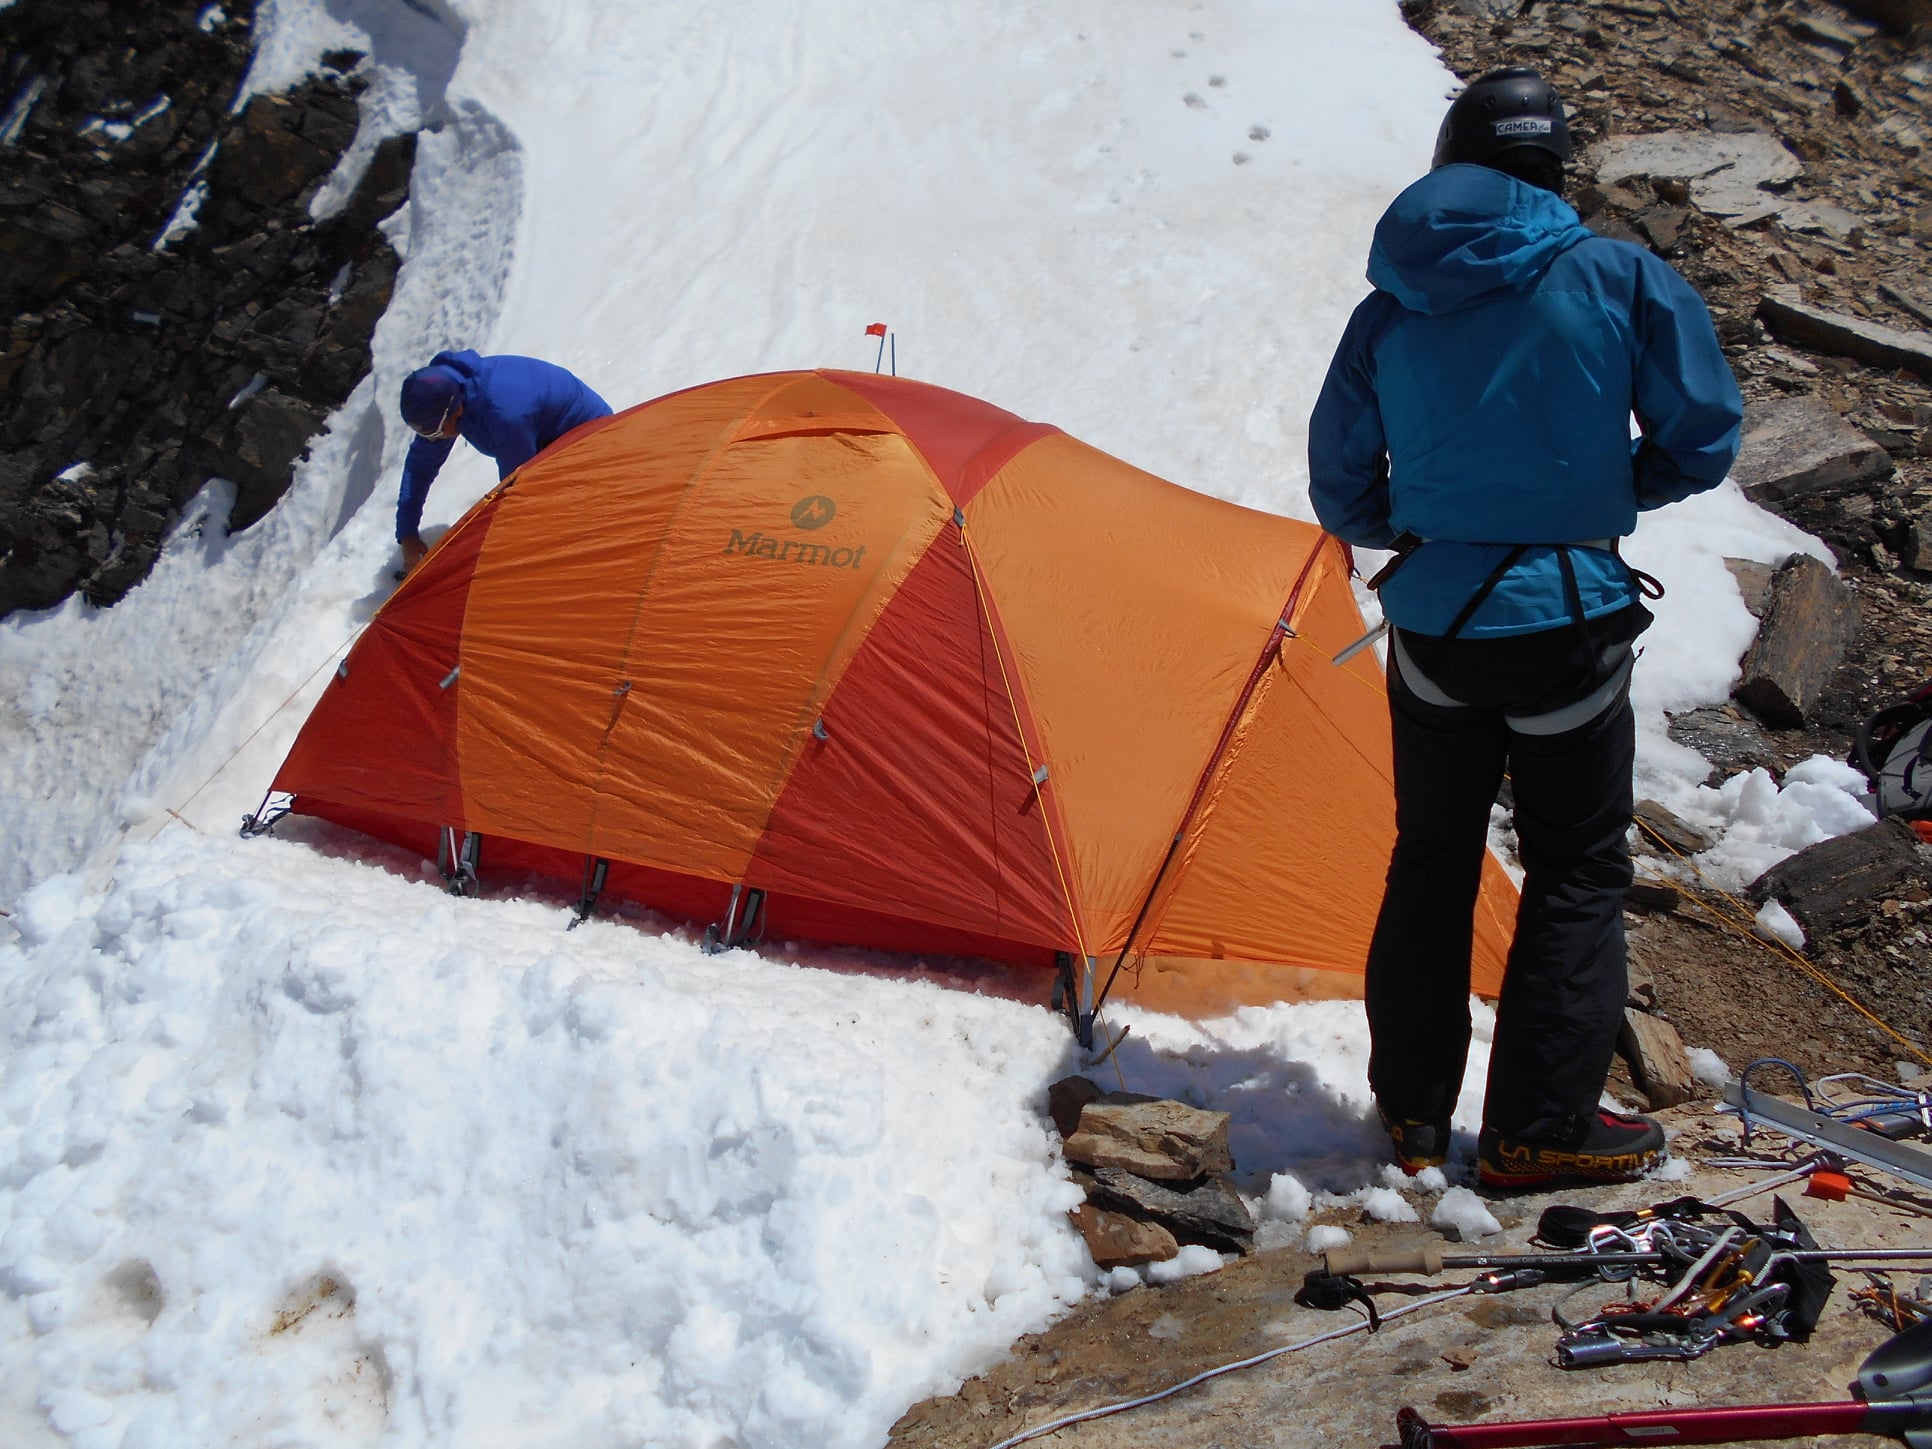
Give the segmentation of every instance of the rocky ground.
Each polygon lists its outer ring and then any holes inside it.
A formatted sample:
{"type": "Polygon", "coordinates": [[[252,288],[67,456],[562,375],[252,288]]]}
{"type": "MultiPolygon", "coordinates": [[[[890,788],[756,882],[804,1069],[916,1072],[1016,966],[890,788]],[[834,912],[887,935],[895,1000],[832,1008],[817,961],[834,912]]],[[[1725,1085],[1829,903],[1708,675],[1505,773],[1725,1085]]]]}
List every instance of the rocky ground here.
{"type": "MultiPolygon", "coordinates": [[[[1866,0],[1858,5],[1738,3],[1738,0],[1405,0],[1404,13],[1465,79],[1502,64],[1533,64],[1568,98],[1582,155],[1571,197],[1593,229],[1651,247],[1704,294],[1766,446],[1768,420],[1789,399],[1813,399],[1861,437],[1801,486],[1769,485],[1758,497],[1831,546],[1853,619],[1796,717],[1733,705],[1672,723],[1714,761],[1714,776],[1789,766],[1818,752],[1843,758],[1867,715],[1932,675],[1932,3],[1866,0]],[[1707,164],[1714,139],[1759,161],[1686,174],[1619,161],[1646,135],[1688,133],[1693,157],[1679,172],[1707,164]],[[1726,191],[1725,176],[1763,164],[1764,178],[1726,191]]],[[[1548,1363],[1556,1289],[1462,1302],[1214,1381],[1151,1406],[1056,1432],[1049,1445],[1353,1445],[1394,1441],[1394,1411],[1411,1404],[1440,1422],[1841,1396],[1861,1358],[1891,1329],[1851,1300],[1859,1276],[1843,1277],[1814,1341],[1768,1352],[1735,1345],[1691,1363],[1562,1372],[1548,1363]]],[[[1749,933],[1753,905],[1709,888],[1645,836],[1639,880],[1669,883],[1678,900],[1628,915],[1635,975],[1654,982],[1654,1008],[1685,1040],[1739,1064],[1764,1054],[1814,1073],[1863,1069],[1894,1080],[1932,1049],[1932,890],[1924,851],[1867,902],[1811,926],[1803,963],[1749,933]]],[[[957,1393],[915,1406],[890,1440],[905,1449],[980,1449],[1062,1415],[1160,1390],[1202,1371],[1336,1326],[1292,1297],[1315,1259],[1292,1245],[1257,1252],[1214,1274],[1094,1302],[1018,1346],[1005,1362],[957,1393]]],[[[1834,1244],[1932,1243],[1929,1220],[1906,1206],[1796,1199],[1821,1239],[1834,1244]]],[[[1698,1166],[1688,1180],[1559,1195],[1594,1207],[1635,1206],[1686,1192],[1711,1196],[1749,1176],[1698,1166]]],[[[1693,1104],[1663,1114],[1688,1163],[1738,1150],[1736,1123],[1693,1104]]],[[[1521,1246],[1546,1198],[1498,1204],[1501,1243],[1521,1246]]],[[[1365,1224],[1344,1209],[1316,1215],[1359,1236],[1436,1237],[1428,1228],[1365,1224]]],[[[1611,1088],[1631,1101],[1642,1093],[1620,1063],[1611,1088]]]]}
{"type": "MultiPolygon", "coordinates": [[[[1638,1363],[1565,1371],[1549,1363],[1558,1332],[1550,1317],[1569,1285],[1551,1285],[1425,1307],[1372,1335],[1358,1334],[1235,1372],[1153,1404],[1057,1431],[1034,1442],[1055,1449],[1174,1449],[1392,1445],[1398,1409],[1411,1405],[1434,1423],[1550,1418],[1688,1406],[1843,1399],[1859,1362],[1893,1330],[1852,1293],[1868,1284],[1861,1272],[1842,1271],[1811,1342],[1764,1348],[1747,1343],[1721,1346],[1691,1363],[1638,1363]]],[[[1007,1360],[950,1397],[915,1405],[892,1430],[893,1449],[984,1449],[1061,1417],[1155,1393],[1197,1374],[1355,1322],[1358,1314],[1305,1309],[1292,1301],[1318,1256],[1289,1245],[1239,1260],[1219,1272],[1101,1300],[1017,1344],[1007,1360]]],[[[1709,1197],[1751,1183],[1751,1173],[1703,1170],[1680,1182],[1523,1198],[1492,1204],[1504,1230],[1474,1245],[1446,1244],[1428,1227],[1361,1222],[1358,1214],[1331,1210],[1316,1217],[1354,1232],[1356,1247],[1435,1241],[1447,1252],[1523,1252],[1545,1205],[1584,1202],[1597,1210],[1640,1206],[1687,1192],[1709,1197]]],[[[1819,1241],[1834,1246],[1918,1246],[1929,1241],[1920,1200],[1822,1202],[1793,1194],[1790,1199],[1819,1241]]],[[[1684,1151],[1736,1150],[1736,1120],[1681,1108],[1663,1115],[1684,1151]]],[[[1384,1311],[1469,1279],[1470,1273],[1446,1272],[1436,1281],[1405,1274],[1364,1274],[1384,1311]]],[[[1614,1301],[1619,1290],[1597,1286],[1568,1301],[1567,1312],[1614,1301]]],[[[1768,1194],[1737,1205],[1760,1221],[1772,1215],[1768,1194]]],[[[1854,1446],[1888,1442],[1861,1436],[1799,1442],[1854,1446]]],[[[1901,1273],[1900,1290],[1909,1294],[1915,1275],[1901,1273]]]]}

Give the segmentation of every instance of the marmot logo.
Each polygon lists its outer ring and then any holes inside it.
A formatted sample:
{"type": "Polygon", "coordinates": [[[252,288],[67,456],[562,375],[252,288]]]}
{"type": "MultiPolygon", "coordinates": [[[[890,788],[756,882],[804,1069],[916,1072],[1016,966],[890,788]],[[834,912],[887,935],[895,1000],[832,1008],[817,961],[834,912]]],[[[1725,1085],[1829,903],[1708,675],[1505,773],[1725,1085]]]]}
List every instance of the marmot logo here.
{"type": "Polygon", "coordinates": [[[836,513],[836,505],[831,498],[820,495],[812,495],[800,499],[791,510],[790,518],[794,526],[807,530],[815,530],[831,522],[836,513]]]}
{"type": "Polygon", "coordinates": [[[1501,121],[1495,123],[1493,128],[1495,136],[1546,135],[1551,134],[1553,127],[1552,121],[1545,117],[1520,117],[1501,121]]]}

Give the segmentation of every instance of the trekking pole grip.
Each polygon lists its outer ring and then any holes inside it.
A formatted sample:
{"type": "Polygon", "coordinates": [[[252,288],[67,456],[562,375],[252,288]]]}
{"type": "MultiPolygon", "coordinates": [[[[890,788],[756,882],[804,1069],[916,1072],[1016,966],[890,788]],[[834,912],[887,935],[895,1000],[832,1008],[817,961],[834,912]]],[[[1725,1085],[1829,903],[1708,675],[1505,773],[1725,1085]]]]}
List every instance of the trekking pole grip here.
{"type": "Polygon", "coordinates": [[[1342,1248],[1324,1254],[1325,1271],[1330,1274],[1351,1276],[1366,1272],[1439,1274],[1443,1267],[1443,1254],[1439,1245],[1420,1244],[1404,1247],[1374,1248],[1342,1248]]]}

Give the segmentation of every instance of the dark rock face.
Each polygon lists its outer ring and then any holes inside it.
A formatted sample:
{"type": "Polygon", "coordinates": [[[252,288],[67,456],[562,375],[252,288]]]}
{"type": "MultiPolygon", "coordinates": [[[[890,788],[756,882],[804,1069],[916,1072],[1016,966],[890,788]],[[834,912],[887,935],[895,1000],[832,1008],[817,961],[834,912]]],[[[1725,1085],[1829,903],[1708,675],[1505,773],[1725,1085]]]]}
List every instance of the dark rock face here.
{"type": "Polygon", "coordinates": [[[111,604],[144,578],[181,507],[213,475],[237,485],[231,528],[247,528],[274,507],[318,427],[369,369],[369,337],[387,305],[400,262],[375,227],[406,198],[416,138],[383,141],[348,204],[322,223],[311,220],[308,204],[357,134],[358,55],[340,54],[294,92],[255,96],[237,117],[228,112],[248,60],[252,0],[224,5],[227,19],[198,26],[202,5],[164,0],[21,0],[0,14],[0,314],[8,319],[0,344],[0,613],[52,605],[79,589],[94,603],[111,604]]]}

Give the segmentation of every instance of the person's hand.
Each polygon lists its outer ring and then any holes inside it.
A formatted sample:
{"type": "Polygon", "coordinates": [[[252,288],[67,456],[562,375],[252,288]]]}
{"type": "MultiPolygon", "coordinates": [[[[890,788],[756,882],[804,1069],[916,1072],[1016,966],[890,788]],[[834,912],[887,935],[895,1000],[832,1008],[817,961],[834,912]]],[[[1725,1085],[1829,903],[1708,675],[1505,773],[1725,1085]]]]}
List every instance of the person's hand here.
{"type": "Polygon", "coordinates": [[[422,560],[427,552],[427,546],[419,536],[412,536],[399,540],[401,549],[405,574],[412,571],[422,560]]]}

